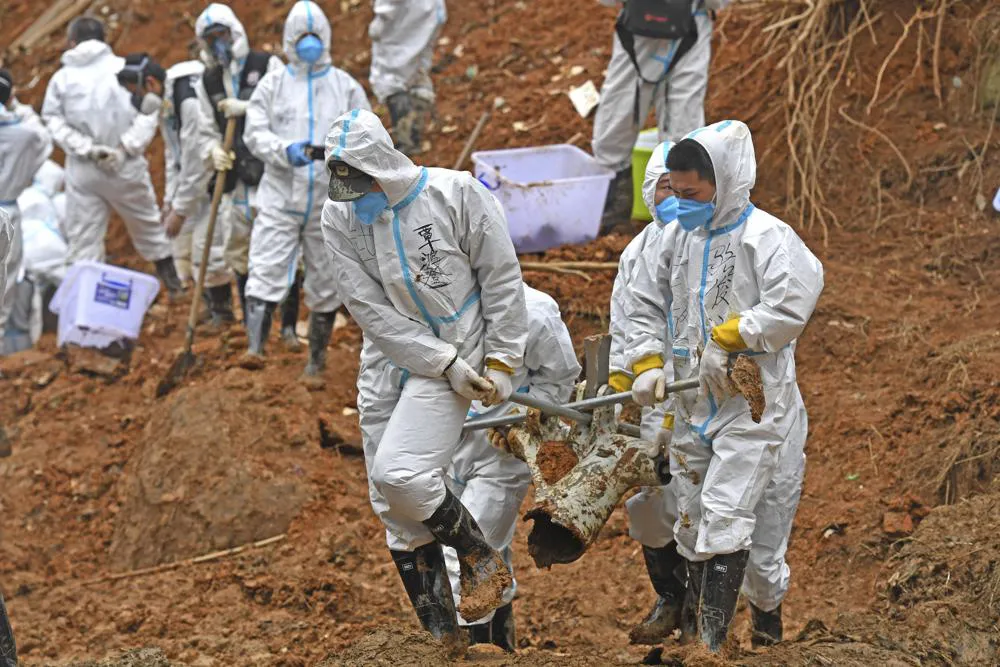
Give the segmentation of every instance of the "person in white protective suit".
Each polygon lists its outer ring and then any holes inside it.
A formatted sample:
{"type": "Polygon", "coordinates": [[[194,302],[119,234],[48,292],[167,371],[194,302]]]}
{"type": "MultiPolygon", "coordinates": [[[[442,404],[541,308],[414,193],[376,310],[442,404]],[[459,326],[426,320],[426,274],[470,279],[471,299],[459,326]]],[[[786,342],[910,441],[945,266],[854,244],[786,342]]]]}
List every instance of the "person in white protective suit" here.
{"type": "MultiPolygon", "coordinates": [[[[787,587],[788,569],[782,558],[801,482],[806,423],[804,408],[795,377],[794,343],[809,320],[823,287],[822,265],[789,226],[751,204],[749,194],[755,182],[756,166],[751,134],[744,123],[726,121],[694,131],[668,153],[671,186],[678,197],[678,224],[688,233],[671,260],[658,263],[656,284],[669,284],[672,343],[672,373],[677,380],[698,377],[701,387],[698,392],[683,392],[673,399],[675,421],[670,439],[672,483],[676,492],[678,517],[673,530],[678,552],[688,561],[688,614],[697,609],[697,632],[710,650],[718,652],[726,638],[755,539],[765,546],[744,585],[753,603],[754,635],[780,636],[780,599],[787,587]],[[746,400],[731,390],[728,375],[730,362],[737,352],[750,356],[761,368],[767,407],[759,424],[752,421],[746,400]],[[761,510],[769,503],[786,503],[770,513],[761,510]]],[[[638,401],[650,404],[664,400],[663,387],[669,372],[664,370],[662,300],[637,298],[627,301],[628,330],[627,357],[636,378],[632,387],[638,401]]]]}
{"type": "Polygon", "coordinates": [[[21,338],[26,332],[7,326],[14,307],[23,269],[23,238],[21,226],[21,213],[16,199],[32,184],[34,175],[52,152],[52,142],[48,132],[31,107],[18,103],[14,94],[13,80],[8,70],[0,70],[0,209],[6,211],[11,230],[4,271],[4,289],[0,291],[0,348],[0,355],[24,349],[24,345],[12,340],[7,342],[6,337],[21,338]]]}
{"type": "Polygon", "coordinates": [[[172,297],[178,296],[184,289],[174,267],[171,245],[163,230],[160,213],[144,153],[157,131],[158,109],[142,113],[133,103],[133,99],[115,78],[125,63],[104,41],[104,27],[96,18],[80,17],[71,22],[68,31],[69,49],[61,56],[62,67],[50,79],[41,113],[55,141],[66,152],[67,234],[69,244],[68,265],[80,260],[104,261],[104,241],[112,208],[121,216],[137,252],[145,259],[155,264],[157,274],[172,297]]]}
{"type": "Polygon", "coordinates": [[[438,638],[461,640],[441,546],[455,548],[461,567],[462,616],[479,620],[500,604],[503,591],[511,582],[510,572],[469,511],[446,486],[446,472],[459,446],[463,424],[473,399],[493,406],[509,399],[514,375],[522,365],[528,330],[520,268],[499,202],[468,173],[416,166],[397,149],[376,115],[356,109],[336,120],[326,140],[331,199],[323,209],[323,231],[332,259],[338,289],[350,314],[361,326],[367,346],[374,346],[398,369],[399,380],[379,392],[372,403],[359,400],[361,428],[375,452],[369,451],[369,485],[385,499],[379,515],[385,525],[392,555],[422,625],[438,638]]]}
{"type": "Polygon", "coordinates": [[[371,67],[369,80],[376,98],[389,109],[396,148],[408,156],[420,153],[425,124],[434,107],[435,94],[430,74],[433,61],[434,46],[447,17],[445,0],[374,0],[374,17],[369,27],[369,35],[372,41],[371,67]]]}
{"type": "Polygon", "coordinates": [[[324,245],[321,216],[329,179],[324,166],[322,142],[336,118],[353,109],[370,109],[364,90],[354,78],[331,64],[331,26],[317,3],[301,0],[292,7],[284,26],[284,47],[289,66],[266,75],[256,87],[247,110],[244,139],[251,152],[265,163],[265,171],[257,195],[258,216],[255,222],[250,245],[249,280],[246,286],[248,347],[245,366],[260,368],[274,310],[294,285],[300,252],[305,264],[305,302],[310,311],[309,336],[309,358],[304,375],[317,377],[325,366],[325,356],[336,313],[341,304],[334,282],[330,258],[324,245]]]}
{"type": "MultiPolygon", "coordinates": [[[[611,337],[609,384],[614,391],[623,392],[633,390],[633,378],[626,358],[626,331],[630,325],[626,312],[626,302],[640,277],[636,275],[641,265],[655,264],[679,242],[683,234],[676,222],[677,200],[670,188],[666,157],[673,143],[668,141],[655,147],[647,164],[643,186],[643,198],[654,219],[623,249],[611,297],[609,330],[611,337]]],[[[659,644],[679,626],[685,591],[686,575],[683,558],[678,554],[673,538],[673,524],[676,519],[676,499],[671,485],[645,487],[626,501],[631,537],[641,543],[645,565],[657,597],[653,607],[645,619],[630,632],[630,642],[638,644],[659,644]]],[[[643,408],[640,429],[642,438],[666,450],[669,446],[669,433],[674,419],[669,396],[665,402],[643,408]]],[[[665,333],[670,320],[666,315],[667,302],[661,300],[665,333]]]]}
{"type": "MultiPolygon", "coordinates": [[[[202,159],[199,128],[200,108],[197,93],[205,67],[201,61],[190,60],[177,63],[166,70],[163,86],[164,111],[161,117],[160,130],[164,140],[165,184],[163,221],[167,236],[173,240],[176,260],[178,254],[188,255],[191,279],[196,279],[200,269],[211,211],[211,196],[207,188],[212,174],[202,159]]],[[[210,244],[205,277],[203,297],[208,308],[213,326],[222,327],[234,322],[231,276],[225,264],[225,220],[221,208],[210,244]]]]}
{"type": "MultiPolygon", "coordinates": [[[[448,471],[447,483],[480,526],[489,544],[500,552],[513,575],[511,546],[520,507],[531,482],[530,471],[524,462],[490,444],[486,430],[465,431],[448,471]]],[[[568,402],[581,371],[569,331],[562,319],[558,304],[548,294],[523,285],[527,313],[528,333],[523,366],[515,373],[512,385],[518,391],[552,403],[562,404],[568,402]]],[[[504,593],[503,606],[480,619],[459,618],[459,624],[468,627],[471,643],[495,644],[507,652],[514,652],[517,646],[512,604],[517,588],[516,579],[504,593]]],[[[469,418],[498,416],[525,409],[510,402],[488,408],[475,400],[469,412],[469,418]]],[[[460,567],[455,551],[449,547],[444,549],[455,605],[460,606],[460,567]]]]}
{"type": "Polygon", "coordinates": [[[202,158],[213,171],[228,170],[224,199],[221,211],[225,212],[225,262],[235,275],[244,321],[246,317],[245,289],[249,273],[248,263],[251,228],[254,219],[256,191],[264,171],[263,163],[250,153],[244,142],[244,118],[254,89],[267,73],[281,69],[285,66],[278,57],[251,49],[244,27],[229,6],[213,2],[196,18],[195,31],[201,48],[200,57],[206,68],[196,92],[199,100],[199,140],[202,158]],[[238,118],[233,149],[227,153],[222,147],[227,119],[232,117],[238,118]]]}
{"type": "MultiPolygon", "coordinates": [[[[0,591],[0,664],[4,667],[16,667],[18,662],[15,642],[3,596],[0,591]]],[[[6,263],[12,246],[14,242],[15,230],[9,211],[4,207],[0,207],[0,293],[4,293],[6,289],[6,263]]]]}
{"type": "MultiPolygon", "coordinates": [[[[629,222],[633,198],[631,162],[633,147],[652,106],[655,110],[659,139],[676,141],[691,131],[705,125],[704,102],[707,89],[711,55],[712,13],[728,5],[730,0],[668,0],[660,4],[690,15],[688,27],[681,38],[671,39],[634,35],[623,26],[613,37],[612,53],[601,91],[593,128],[593,154],[598,163],[615,171],[616,175],[609,190],[601,228],[601,233],[610,233],[617,225],[629,222]]],[[[621,7],[623,3],[617,0],[598,0],[603,5],[621,7]]]]}

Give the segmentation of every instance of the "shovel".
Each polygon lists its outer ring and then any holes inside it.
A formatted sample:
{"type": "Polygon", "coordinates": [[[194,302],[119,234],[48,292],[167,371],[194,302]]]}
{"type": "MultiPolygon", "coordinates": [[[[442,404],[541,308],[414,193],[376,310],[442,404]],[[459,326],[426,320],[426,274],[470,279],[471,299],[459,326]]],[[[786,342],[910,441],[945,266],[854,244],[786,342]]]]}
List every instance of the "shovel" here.
{"type": "MultiPolygon", "coordinates": [[[[217,171],[205,241],[194,294],[192,299],[188,318],[184,348],[172,363],[166,374],[157,386],[156,394],[158,398],[167,394],[183,379],[196,362],[192,349],[210,252],[221,201],[224,192],[227,171],[217,171]]],[[[223,144],[224,151],[230,151],[233,144],[236,126],[236,117],[230,117],[227,122],[223,144]]]]}

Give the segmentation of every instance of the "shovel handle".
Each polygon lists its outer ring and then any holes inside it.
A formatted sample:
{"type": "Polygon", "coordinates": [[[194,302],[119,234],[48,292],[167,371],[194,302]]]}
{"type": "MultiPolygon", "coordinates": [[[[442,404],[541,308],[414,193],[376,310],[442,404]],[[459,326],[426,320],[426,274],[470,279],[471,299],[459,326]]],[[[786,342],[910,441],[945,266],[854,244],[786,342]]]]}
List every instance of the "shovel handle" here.
{"type": "MultiPolygon", "coordinates": [[[[185,354],[190,353],[193,345],[194,336],[205,280],[206,273],[219,210],[224,192],[227,170],[218,170],[216,175],[205,241],[202,251],[195,291],[192,297],[187,326],[184,349],[185,354]]],[[[230,117],[227,121],[223,143],[223,147],[226,152],[231,151],[234,140],[237,121],[237,117],[230,117]]]]}

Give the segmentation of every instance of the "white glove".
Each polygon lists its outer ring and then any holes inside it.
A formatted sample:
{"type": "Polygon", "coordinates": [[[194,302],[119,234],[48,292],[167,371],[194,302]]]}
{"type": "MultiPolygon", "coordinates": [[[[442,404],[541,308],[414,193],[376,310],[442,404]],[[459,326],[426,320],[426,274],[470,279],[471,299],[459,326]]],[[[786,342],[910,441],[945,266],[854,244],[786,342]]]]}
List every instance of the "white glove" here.
{"type": "Polygon", "coordinates": [[[632,386],[633,400],[642,407],[651,407],[665,400],[665,376],[662,368],[652,368],[640,374],[634,381],[632,386]]]}
{"type": "Polygon", "coordinates": [[[223,113],[226,118],[236,117],[240,117],[244,116],[249,105],[248,101],[240,100],[236,98],[228,98],[221,100],[218,104],[218,110],[223,113]]]}
{"type": "Polygon", "coordinates": [[[512,379],[510,374],[504,371],[495,369],[488,369],[486,373],[486,380],[492,384],[492,395],[483,401],[484,406],[489,407],[501,404],[508,400],[512,392],[512,379]]]}
{"type": "Polygon", "coordinates": [[[114,172],[118,170],[125,162],[127,155],[122,147],[114,148],[102,145],[95,145],[88,154],[88,157],[94,161],[98,167],[105,171],[114,172]]]}
{"type": "Polygon", "coordinates": [[[211,157],[215,171],[220,172],[226,172],[232,169],[235,161],[235,153],[232,151],[226,151],[221,144],[216,144],[211,151],[211,157]]]}
{"type": "Polygon", "coordinates": [[[372,41],[378,41],[384,32],[385,24],[385,19],[377,14],[369,25],[368,34],[372,41]]]}
{"type": "Polygon", "coordinates": [[[492,383],[475,372],[471,366],[460,357],[456,357],[444,374],[455,392],[467,399],[485,401],[494,393],[495,389],[492,383]]]}
{"type": "Polygon", "coordinates": [[[701,354],[699,374],[700,392],[705,395],[709,393],[720,403],[727,399],[731,394],[729,383],[729,354],[713,340],[710,340],[701,354]]]}

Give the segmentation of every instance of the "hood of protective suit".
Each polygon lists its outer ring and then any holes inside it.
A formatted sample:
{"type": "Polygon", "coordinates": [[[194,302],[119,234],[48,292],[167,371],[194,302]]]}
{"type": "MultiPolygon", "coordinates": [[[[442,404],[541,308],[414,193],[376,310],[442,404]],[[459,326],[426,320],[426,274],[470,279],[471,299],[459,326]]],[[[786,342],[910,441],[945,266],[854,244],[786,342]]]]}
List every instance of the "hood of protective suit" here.
{"type": "Polygon", "coordinates": [[[288,62],[297,68],[307,68],[308,64],[301,61],[296,51],[296,44],[305,34],[313,34],[320,38],[324,47],[324,52],[320,60],[313,64],[313,68],[319,68],[331,64],[332,33],[330,23],[319,5],[308,0],[301,0],[292,7],[286,20],[284,28],[283,47],[288,62]]]}
{"type": "Polygon", "coordinates": [[[195,30],[201,49],[200,58],[208,66],[218,65],[202,35],[208,27],[215,24],[222,24],[229,28],[232,35],[233,44],[232,48],[234,64],[246,58],[250,50],[249,42],[243,25],[229,6],[217,3],[212,3],[200,14],[196,21],[195,30]]]}
{"type": "Polygon", "coordinates": [[[356,109],[341,116],[335,121],[326,139],[326,161],[340,160],[368,174],[379,184],[393,206],[405,199],[420,178],[421,170],[407,157],[395,149],[391,137],[375,114],[366,110],[356,109]]]}
{"type": "Polygon", "coordinates": [[[696,130],[687,136],[702,145],[706,150],[712,162],[716,178],[716,209],[715,214],[709,224],[707,229],[719,229],[735,223],[746,208],[750,201],[750,192],[755,185],[756,171],[755,153],[749,128],[741,121],[727,120],[696,130]]]}
{"type": "Polygon", "coordinates": [[[654,216],[654,220],[662,226],[669,221],[660,221],[655,214],[655,194],[658,182],[662,175],[669,172],[666,166],[666,158],[674,143],[669,141],[665,141],[654,148],[647,164],[642,190],[643,199],[648,209],[654,216]]]}
{"type": "Polygon", "coordinates": [[[112,53],[111,47],[107,43],[97,40],[87,40],[68,50],[61,57],[61,63],[66,66],[79,67],[84,66],[92,62],[101,57],[112,53]]]}
{"type": "Polygon", "coordinates": [[[33,184],[45,192],[49,197],[53,197],[63,189],[64,181],[64,170],[60,165],[51,160],[46,160],[34,175],[33,184]]]}
{"type": "Polygon", "coordinates": [[[177,63],[166,70],[165,86],[169,87],[173,82],[181,78],[188,76],[196,75],[200,76],[204,73],[205,67],[204,63],[199,60],[189,60],[177,63]]]}

